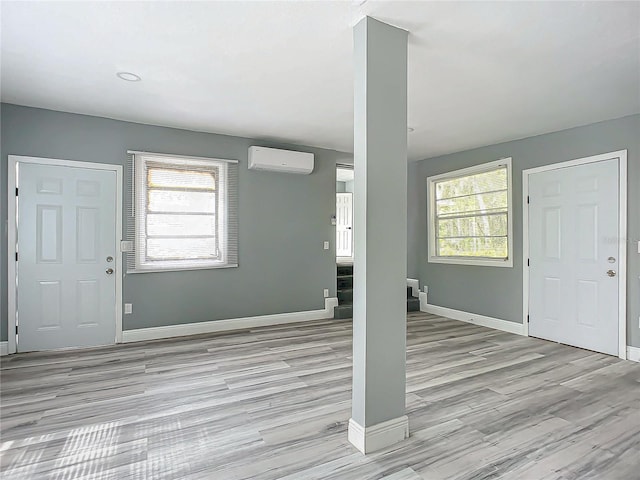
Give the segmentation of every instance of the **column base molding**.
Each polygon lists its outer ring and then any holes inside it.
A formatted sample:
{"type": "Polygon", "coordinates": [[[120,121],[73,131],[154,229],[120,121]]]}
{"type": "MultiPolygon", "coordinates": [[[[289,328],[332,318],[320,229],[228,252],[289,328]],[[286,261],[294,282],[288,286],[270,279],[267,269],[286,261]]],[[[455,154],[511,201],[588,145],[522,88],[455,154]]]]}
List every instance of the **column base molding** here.
{"type": "Polygon", "coordinates": [[[368,427],[363,427],[352,419],[349,420],[348,431],[348,439],[357,449],[366,454],[376,451],[404,440],[409,437],[409,425],[407,416],[403,416],[368,427]]]}

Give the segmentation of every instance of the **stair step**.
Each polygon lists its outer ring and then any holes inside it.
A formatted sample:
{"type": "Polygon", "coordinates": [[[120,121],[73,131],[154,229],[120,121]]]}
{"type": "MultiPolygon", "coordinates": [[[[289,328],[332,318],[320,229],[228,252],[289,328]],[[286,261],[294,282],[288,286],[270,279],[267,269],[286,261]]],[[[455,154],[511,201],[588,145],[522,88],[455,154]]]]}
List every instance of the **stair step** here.
{"type": "Polygon", "coordinates": [[[341,304],[347,302],[352,302],[353,298],[353,289],[341,289],[337,291],[337,295],[339,304],[341,304]]]}
{"type": "Polygon", "coordinates": [[[346,288],[348,289],[352,288],[353,284],[353,276],[351,275],[346,275],[342,276],[338,276],[337,279],[337,286],[338,290],[346,288]]]}
{"type": "Polygon", "coordinates": [[[417,298],[413,297],[407,299],[407,311],[410,312],[420,311],[420,300],[417,298]]]}
{"type": "Polygon", "coordinates": [[[339,305],[335,307],[334,308],[334,318],[337,319],[352,318],[353,316],[353,306],[349,304],[350,305],[339,305]]]}
{"type": "Polygon", "coordinates": [[[353,275],[353,265],[339,264],[337,266],[337,275],[340,276],[353,275]]]}

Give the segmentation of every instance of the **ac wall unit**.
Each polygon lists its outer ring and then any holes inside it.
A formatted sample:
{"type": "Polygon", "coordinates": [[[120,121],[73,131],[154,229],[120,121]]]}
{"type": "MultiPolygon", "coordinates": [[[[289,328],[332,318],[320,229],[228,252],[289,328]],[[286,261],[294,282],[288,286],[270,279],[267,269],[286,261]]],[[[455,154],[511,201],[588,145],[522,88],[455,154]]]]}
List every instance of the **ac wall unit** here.
{"type": "Polygon", "coordinates": [[[281,172],[300,174],[309,174],[313,171],[314,165],[314,153],[299,152],[256,146],[250,146],[248,156],[248,169],[281,172]]]}

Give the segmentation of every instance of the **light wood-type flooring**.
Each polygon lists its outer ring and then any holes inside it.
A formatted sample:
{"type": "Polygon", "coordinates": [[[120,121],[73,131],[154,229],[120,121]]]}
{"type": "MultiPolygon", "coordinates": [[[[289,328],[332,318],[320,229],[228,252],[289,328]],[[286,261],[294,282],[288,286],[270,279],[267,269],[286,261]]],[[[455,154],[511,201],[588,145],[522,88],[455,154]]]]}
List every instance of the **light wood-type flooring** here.
{"type": "Polygon", "coordinates": [[[407,389],[406,401],[411,433],[409,440],[365,457],[346,441],[351,399],[351,321],[328,320],[77,351],[23,354],[1,358],[1,466],[3,479],[189,479],[339,479],[343,480],[494,479],[531,480],[570,479],[627,480],[640,479],[640,364],[554,343],[505,333],[422,313],[408,314],[407,389]]]}

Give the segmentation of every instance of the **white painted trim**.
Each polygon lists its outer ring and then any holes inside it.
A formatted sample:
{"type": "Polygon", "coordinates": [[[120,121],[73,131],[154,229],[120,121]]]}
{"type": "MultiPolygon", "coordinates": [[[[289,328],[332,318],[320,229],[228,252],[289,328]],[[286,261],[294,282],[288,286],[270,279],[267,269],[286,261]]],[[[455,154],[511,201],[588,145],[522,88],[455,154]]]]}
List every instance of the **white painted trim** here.
{"type": "Polygon", "coordinates": [[[431,263],[452,264],[478,266],[504,267],[509,268],[513,267],[514,252],[513,243],[513,194],[512,161],[511,156],[493,161],[433,176],[427,177],[427,191],[428,207],[427,216],[428,238],[428,254],[427,261],[431,263]],[[508,189],[507,193],[508,209],[508,259],[473,258],[437,256],[435,242],[435,229],[433,228],[435,215],[435,203],[434,198],[435,190],[432,185],[437,181],[444,179],[453,179],[498,168],[505,164],[507,168],[507,179],[508,189]]]}
{"type": "Polygon", "coordinates": [[[627,323],[626,312],[627,290],[627,189],[627,149],[609,153],[601,154],[543,166],[530,169],[523,170],[523,273],[523,311],[524,335],[529,335],[527,319],[529,302],[529,269],[526,262],[529,257],[529,216],[527,198],[529,194],[528,186],[529,176],[536,173],[588,164],[617,158],[619,167],[619,221],[618,280],[619,284],[618,313],[618,357],[625,360],[628,354],[627,341],[627,323]]]}
{"type": "Polygon", "coordinates": [[[425,292],[419,292],[420,307],[420,311],[425,312],[427,312],[428,304],[428,294],[425,292]]]}
{"type": "Polygon", "coordinates": [[[325,309],[247,317],[183,324],[128,330],[123,331],[123,343],[152,340],[176,337],[236,330],[317,320],[333,318],[334,312],[334,307],[338,305],[337,297],[325,298],[325,309]]]}
{"type": "Polygon", "coordinates": [[[3,356],[8,355],[8,343],[7,341],[3,341],[1,342],[0,343],[0,356],[3,356]]]}
{"type": "Polygon", "coordinates": [[[523,225],[523,253],[522,257],[523,285],[522,319],[523,325],[523,333],[525,336],[529,336],[529,325],[528,321],[529,309],[529,268],[528,264],[529,254],[529,205],[527,200],[529,195],[528,186],[528,180],[529,170],[523,170],[522,175],[522,195],[523,225]]]}
{"type": "Polygon", "coordinates": [[[16,175],[18,163],[24,163],[81,168],[112,171],[116,172],[116,224],[115,228],[116,262],[116,303],[115,308],[116,336],[113,343],[120,343],[122,339],[122,290],[123,276],[125,269],[122,262],[121,242],[122,235],[123,199],[123,170],[122,165],[96,163],[68,160],[12,155],[8,155],[8,162],[8,258],[8,275],[7,279],[8,299],[8,353],[12,354],[17,351],[15,330],[17,305],[16,300],[16,263],[15,258],[17,237],[15,188],[16,188],[16,175]]]}
{"type": "Polygon", "coordinates": [[[409,437],[409,424],[407,416],[403,416],[368,427],[364,427],[359,424],[352,418],[349,420],[348,431],[348,440],[352,444],[363,454],[367,454],[395,444],[409,437]]]}
{"type": "Polygon", "coordinates": [[[633,361],[636,362],[640,362],[640,347],[627,346],[627,360],[633,361]]]}
{"type": "Polygon", "coordinates": [[[521,335],[525,335],[524,330],[524,326],[521,324],[504,320],[453,309],[434,305],[427,304],[421,311],[469,323],[486,327],[511,333],[521,335]]]}
{"type": "Polygon", "coordinates": [[[229,219],[231,215],[229,197],[235,188],[231,185],[229,169],[224,160],[210,159],[203,159],[196,157],[173,156],[160,154],[135,154],[133,158],[133,190],[135,233],[133,240],[134,247],[133,252],[134,260],[132,268],[127,268],[127,273],[132,274],[155,272],[184,271],[207,269],[230,268],[238,267],[237,261],[231,263],[228,252],[231,246],[238,239],[229,233],[229,219]],[[220,253],[219,258],[209,259],[186,260],[182,259],[150,261],[146,257],[147,219],[149,212],[147,167],[150,163],[154,164],[159,163],[170,168],[204,168],[210,173],[215,173],[216,180],[215,209],[216,223],[215,230],[220,253]]]}
{"type": "Polygon", "coordinates": [[[419,288],[419,281],[420,280],[416,279],[407,278],[407,286],[412,288],[412,296],[418,298],[420,293],[419,288]]]}
{"type": "Polygon", "coordinates": [[[7,182],[8,186],[7,193],[7,211],[8,215],[7,230],[7,292],[8,302],[7,306],[8,314],[8,354],[16,353],[16,340],[15,336],[16,324],[17,299],[16,284],[16,270],[17,266],[15,261],[17,240],[16,209],[16,198],[15,194],[16,186],[16,166],[17,162],[14,157],[8,155],[7,177],[7,182]]]}
{"type": "Polygon", "coordinates": [[[628,267],[627,258],[627,150],[619,151],[619,245],[619,250],[618,257],[619,261],[618,276],[619,288],[618,311],[619,318],[618,327],[618,338],[619,358],[623,359],[627,359],[627,345],[628,341],[627,336],[627,271],[628,267]]]}

